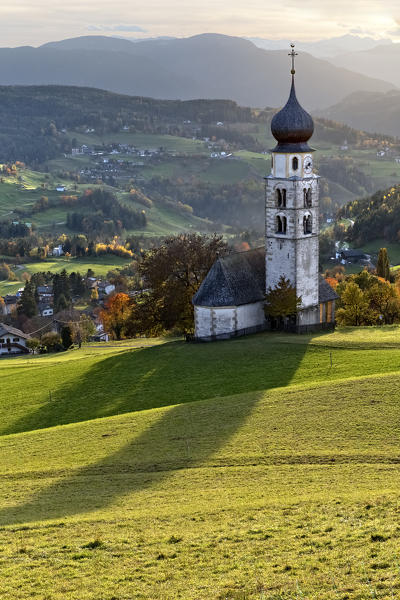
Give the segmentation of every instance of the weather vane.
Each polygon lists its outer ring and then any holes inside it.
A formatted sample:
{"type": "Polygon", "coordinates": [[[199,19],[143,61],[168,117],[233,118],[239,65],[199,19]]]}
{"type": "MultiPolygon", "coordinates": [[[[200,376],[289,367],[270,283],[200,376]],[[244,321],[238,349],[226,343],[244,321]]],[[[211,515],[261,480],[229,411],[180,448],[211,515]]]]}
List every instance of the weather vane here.
{"type": "Polygon", "coordinates": [[[289,54],[292,60],[292,65],[291,74],[294,75],[295,73],[295,58],[298,54],[295,51],[295,44],[291,43],[290,45],[292,50],[291,51],[289,54]]]}

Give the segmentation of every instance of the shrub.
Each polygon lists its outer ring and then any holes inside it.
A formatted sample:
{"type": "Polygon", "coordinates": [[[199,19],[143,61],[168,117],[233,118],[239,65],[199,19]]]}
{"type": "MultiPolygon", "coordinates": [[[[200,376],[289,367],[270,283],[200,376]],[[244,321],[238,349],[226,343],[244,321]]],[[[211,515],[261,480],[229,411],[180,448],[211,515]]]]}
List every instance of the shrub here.
{"type": "Polygon", "coordinates": [[[93,549],[100,548],[104,546],[104,544],[100,539],[96,538],[96,539],[82,546],[82,548],[87,549],[93,549]]]}
{"type": "Polygon", "coordinates": [[[13,272],[10,268],[9,265],[3,262],[0,266],[0,280],[2,280],[15,281],[17,278],[13,272]]]}
{"type": "Polygon", "coordinates": [[[55,332],[50,332],[44,334],[41,339],[42,344],[48,352],[55,352],[61,350],[62,348],[61,338],[59,334],[55,332]]]}
{"type": "Polygon", "coordinates": [[[174,535],[173,535],[166,541],[170,544],[175,544],[181,542],[183,538],[179,537],[177,537],[174,535]]]}
{"type": "Polygon", "coordinates": [[[40,344],[40,340],[37,338],[29,338],[26,343],[27,347],[31,350],[32,350],[32,353],[35,354],[35,351],[39,348],[40,344]]]}

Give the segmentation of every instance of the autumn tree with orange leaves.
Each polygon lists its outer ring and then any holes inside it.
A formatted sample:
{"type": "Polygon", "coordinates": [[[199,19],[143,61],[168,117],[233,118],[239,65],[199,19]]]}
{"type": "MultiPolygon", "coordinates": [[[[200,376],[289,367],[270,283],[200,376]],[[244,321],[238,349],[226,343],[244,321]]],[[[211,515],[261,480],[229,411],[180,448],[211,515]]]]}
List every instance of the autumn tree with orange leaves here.
{"type": "Polygon", "coordinates": [[[100,317],[105,331],[111,334],[114,339],[120,340],[124,335],[127,320],[131,310],[131,301],[128,295],[123,293],[118,293],[106,301],[105,307],[100,313],[100,317]]]}

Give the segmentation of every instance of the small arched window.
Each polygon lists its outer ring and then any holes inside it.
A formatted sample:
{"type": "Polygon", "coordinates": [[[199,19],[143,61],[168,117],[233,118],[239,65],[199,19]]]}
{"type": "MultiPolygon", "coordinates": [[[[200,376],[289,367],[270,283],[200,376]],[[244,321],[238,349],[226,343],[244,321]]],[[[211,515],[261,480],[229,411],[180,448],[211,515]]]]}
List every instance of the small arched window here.
{"type": "Polygon", "coordinates": [[[273,170],[274,166],[274,158],[272,154],[271,156],[271,170],[273,170]]]}
{"type": "Polygon", "coordinates": [[[310,234],[312,234],[312,217],[309,213],[308,215],[304,215],[303,220],[303,227],[304,233],[305,235],[310,234]]]}
{"type": "Polygon", "coordinates": [[[276,218],[276,233],[281,234],[286,234],[287,230],[287,217],[278,215],[276,218]]]}
{"type": "Polygon", "coordinates": [[[277,188],[275,192],[276,196],[276,206],[279,208],[286,208],[286,189],[283,189],[277,188]]]}
{"type": "Polygon", "coordinates": [[[297,157],[293,157],[292,162],[292,169],[293,171],[297,171],[298,170],[299,162],[297,157]]]}
{"type": "Polygon", "coordinates": [[[303,191],[304,199],[304,208],[311,208],[312,204],[312,195],[311,188],[306,189],[305,187],[303,191]]]}

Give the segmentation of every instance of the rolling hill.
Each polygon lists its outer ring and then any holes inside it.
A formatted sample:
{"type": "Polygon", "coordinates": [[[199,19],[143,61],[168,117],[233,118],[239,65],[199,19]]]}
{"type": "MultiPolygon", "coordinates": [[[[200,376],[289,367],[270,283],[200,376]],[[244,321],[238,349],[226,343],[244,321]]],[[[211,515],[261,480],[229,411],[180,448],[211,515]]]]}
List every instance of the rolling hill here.
{"type": "Polygon", "coordinates": [[[58,355],[2,360],[0,366],[2,404],[0,530],[2,574],[0,589],[2,597],[24,600],[35,593],[52,598],[128,598],[204,600],[211,598],[239,600],[307,598],[311,600],[378,597],[387,600],[397,596],[398,488],[400,481],[398,448],[400,328],[396,327],[348,329],[314,337],[265,334],[209,345],[141,340],[90,346],[58,355]]]}
{"type": "Polygon", "coordinates": [[[400,92],[392,90],[386,93],[362,92],[357,92],[348,96],[338,103],[322,111],[316,112],[321,116],[345,123],[355,128],[400,137],[400,92]]]}
{"type": "MultiPolygon", "coordinates": [[[[38,48],[26,47],[0,49],[0,85],[33,85],[44,84],[90,86],[127,94],[169,99],[227,98],[248,106],[281,106],[286,99],[289,85],[289,69],[287,51],[266,51],[256,47],[253,43],[247,40],[216,34],[204,34],[189,38],[175,39],[158,39],[137,43],[98,36],[92,40],[85,37],[51,43],[38,48]]],[[[302,75],[298,79],[298,88],[307,108],[323,108],[357,90],[384,91],[391,89],[393,85],[378,79],[373,79],[335,66],[328,62],[304,53],[298,59],[298,70],[302,75]]]]}

